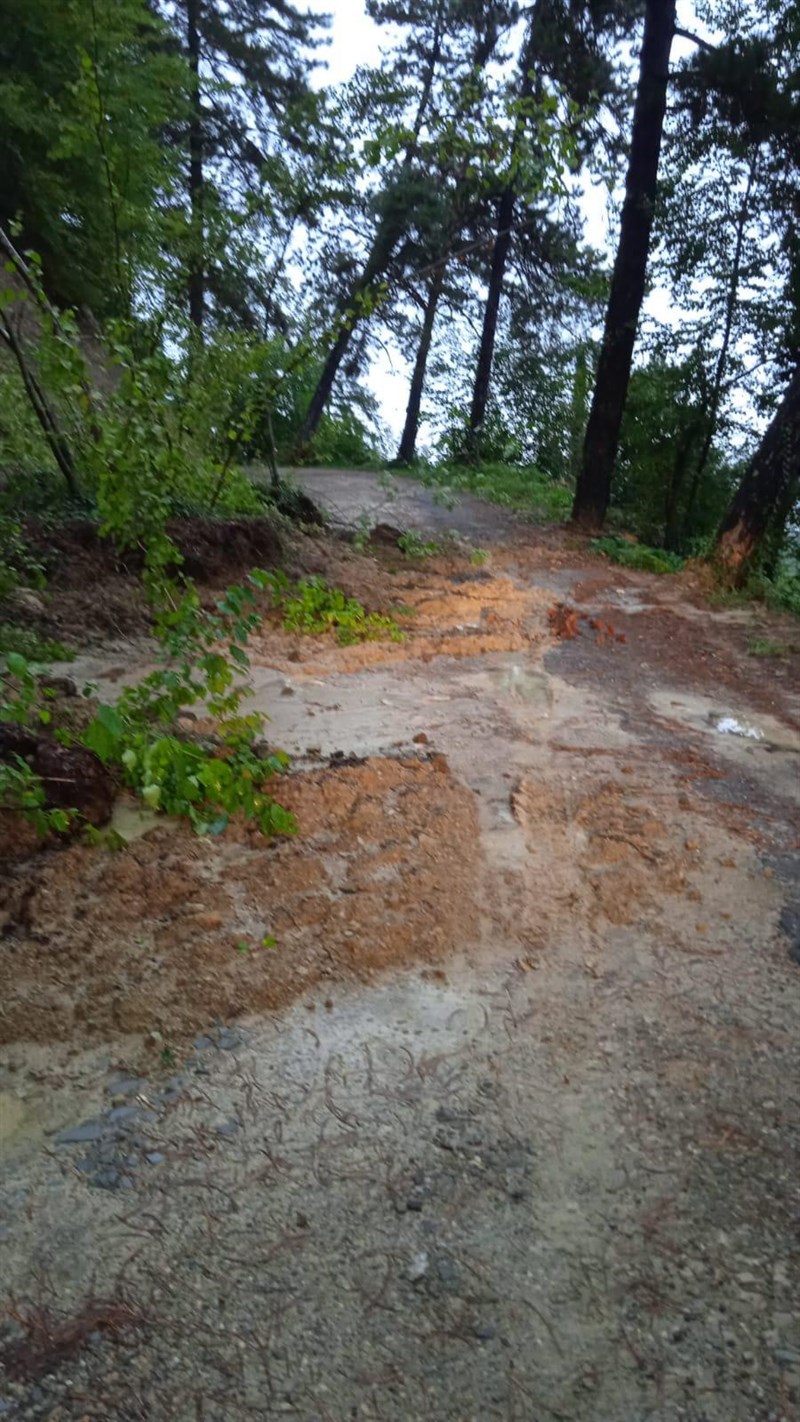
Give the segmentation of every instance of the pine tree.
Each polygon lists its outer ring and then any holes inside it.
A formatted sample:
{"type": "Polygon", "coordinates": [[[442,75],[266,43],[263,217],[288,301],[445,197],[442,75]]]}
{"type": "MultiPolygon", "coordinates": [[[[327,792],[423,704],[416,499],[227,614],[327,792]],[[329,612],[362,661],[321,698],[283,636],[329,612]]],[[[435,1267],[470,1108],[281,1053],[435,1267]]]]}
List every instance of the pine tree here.
{"type": "MultiPolygon", "coordinates": [[[[368,7],[375,18],[403,25],[407,32],[395,66],[401,107],[412,109],[406,124],[398,112],[394,119],[395,140],[388,136],[391,161],[386,165],[383,184],[372,205],[373,233],[365,259],[357,276],[341,296],[336,315],[336,332],[301,428],[297,447],[301,456],[314,434],[358,324],[373,308],[380,283],[387,277],[400,245],[429,198],[431,154],[438,156],[441,144],[437,125],[441,110],[441,84],[444,79],[449,93],[470,91],[470,79],[485,67],[495,50],[503,28],[517,16],[516,0],[507,6],[498,0],[474,0],[465,6],[458,0],[393,0],[387,4],[376,0],[368,7]]],[[[450,130],[452,105],[447,104],[446,126],[450,130]]]]}
{"type": "Polygon", "coordinates": [[[632,362],[634,343],[644,292],[657,189],[659,159],[666,106],[670,55],[675,29],[675,0],[647,0],[624,205],[598,368],[573,509],[573,520],[586,528],[602,527],[610,498],[611,482],[632,362]]]}
{"type": "Polygon", "coordinates": [[[48,0],[0,0],[0,225],[19,223],[18,245],[38,252],[48,292],[59,304],[90,307],[97,317],[129,313],[136,281],[157,263],[176,167],[173,154],[161,139],[167,126],[180,119],[186,89],[184,64],[165,49],[163,26],[153,16],[146,0],[65,0],[56,13],[48,0]]]}
{"type": "Polygon", "coordinates": [[[228,0],[180,0],[176,5],[164,4],[191,75],[190,115],[185,127],[187,216],[183,263],[190,320],[198,335],[202,335],[210,300],[222,314],[231,301],[242,309],[241,297],[232,295],[238,281],[229,249],[248,214],[257,214],[263,174],[269,169],[281,147],[289,144],[302,151],[314,143],[314,134],[308,132],[310,55],[319,43],[321,21],[296,9],[288,0],[228,0]]]}

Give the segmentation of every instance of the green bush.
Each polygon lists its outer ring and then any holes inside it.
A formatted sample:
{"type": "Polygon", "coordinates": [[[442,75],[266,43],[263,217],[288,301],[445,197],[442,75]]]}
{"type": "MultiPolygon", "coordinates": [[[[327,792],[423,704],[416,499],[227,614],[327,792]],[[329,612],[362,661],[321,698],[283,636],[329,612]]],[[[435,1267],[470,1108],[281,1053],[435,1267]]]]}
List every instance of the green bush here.
{"type": "Polygon", "coordinates": [[[474,466],[448,463],[431,466],[420,466],[409,472],[426,485],[440,491],[445,499],[454,502],[460,492],[468,492],[505,507],[522,511],[539,521],[562,521],[569,517],[574,494],[571,488],[548,477],[534,466],[502,463],[484,463],[474,466]]]}
{"type": "Polygon", "coordinates": [[[199,833],[220,834],[235,812],[254,819],[264,834],[294,832],[294,819],[264,792],[264,781],[284,767],[288,760],[281,752],[259,757],[252,742],[264,729],[266,718],[262,713],[244,713],[241,704],[250,691],[236,677],[250,666],[245,647],[250,634],[261,620],[255,605],[255,592],[269,586],[269,575],[253,570],[247,584],[229,588],[210,612],[201,607],[196,590],[189,585],[175,607],[158,615],[155,631],[161,645],[162,665],[135,686],[126,690],[115,706],[101,705],[81,741],[105,762],[119,766],[126,783],[153,809],[188,817],[199,833]],[[200,702],[215,723],[215,739],[211,745],[176,734],[175,725],[181,712],[200,702]]]}
{"type": "Polygon", "coordinates": [[[621,536],[611,534],[593,539],[590,544],[591,550],[614,562],[634,570],[658,574],[668,574],[678,572],[683,568],[685,560],[678,555],[662,549],[656,549],[640,543],[633,543],[621,536]]]}
{"type": "Polygon", "coordinates": [[[13,518],[0,513],[0,601],[7,597],[16,587],[23,586],[42,588],[45,582],[44,569],[28,548],[20,524],[13,518]]]}
{"type": "Polygon", "coordinates": [[[39,664],[54,661],[70,661],[74,659],[74,652],[57,640],[42,637],[26,628],[7,623],[0,623],[0,659],[10,653],[20,653],[28,662],[39,664]]]}
{"type": "MultiPolygon", "coordinates": [[[[63,745],[78,741],[116,771],[120,777],[151,809],[188,818],[199,833],[221,834],[233,814],[240,813],[255,821],[264,834],[293,833],[295,820],[265,792],[264,782],[285,767],[288,758],[280,752],[258,755],[252,742],[264,730],[266,718],[262,713],[246,713],[241,704],[250,691],[238,678],[249,666],[245,645],[251,632],[260,622],[254,594],[267,585],[266,575],[253,572],[247,585],[230,588],[217,602],[213,613],[201,608],[196,590],[188,585],[172,607],[158,616],[155,628],[161,651],[161,664],[138,684],[124,691],[116,705],[100,704],[87,728],[78,735],[65,726],[53,726],[53,712],[28,660],[18,652],[8,652],[0,697],[0,720],[32,728],[39,734],[47,727],[63,745]],[[215,723],[214,736],[205,740],[179,734],[176,725],[181,712],[200,703],[215,723]]],[[[22,756],[0,763],[0,803],[23,813],[41,831],[66,829],[74,817],[69,811],[47,809],[42,784],[22,756]]]]}

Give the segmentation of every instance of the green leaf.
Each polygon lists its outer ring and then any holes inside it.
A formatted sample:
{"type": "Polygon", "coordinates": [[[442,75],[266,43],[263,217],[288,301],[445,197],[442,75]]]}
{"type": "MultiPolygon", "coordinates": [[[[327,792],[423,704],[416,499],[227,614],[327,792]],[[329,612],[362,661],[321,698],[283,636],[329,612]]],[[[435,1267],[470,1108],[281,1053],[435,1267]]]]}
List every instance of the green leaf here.
{"type": "Polygon", "coordinates": [[[18,677],[23,677],[28,671],[28,662],[24,656],[17,652],[9,652],[7,656],[7,666],[10,673],[18,677]]]}

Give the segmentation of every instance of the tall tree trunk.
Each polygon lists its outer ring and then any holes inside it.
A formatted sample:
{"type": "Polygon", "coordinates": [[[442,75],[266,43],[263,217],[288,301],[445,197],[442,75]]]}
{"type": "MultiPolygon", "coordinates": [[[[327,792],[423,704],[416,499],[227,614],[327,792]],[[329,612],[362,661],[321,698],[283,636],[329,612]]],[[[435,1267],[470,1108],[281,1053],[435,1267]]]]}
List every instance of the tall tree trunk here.
{"type": "MultiPolygon", "coordinates": [[[[481,439],[489,393],[500,303],[511,242],[517,191],[510,181],[499,197],[497,214],[496,231],[479,348],[475,372],[469,420],[464,449],[467,458],[475,459],[479,456],[481,439]]],[[[533,10],[521,57],[519,99],[528,100],[534,91],[534,75],[537,37],[536,14],[533,10]]],[[[517,117],[512,146],[513,157],[523,135],[525,118],[517,117]]]]}
{"type": "Polygon", "coordinates": [[[678,552],[681,544],[681,526],[679,514],[680,497],[684,485],[688,461],[697,431],[694,424],[690,424],[678,440],[671,471],[665,485],[664,526],[664,546],[667,551],[678,552]]]}
{"type": "Polygon", "coordinates": [[[798,491],[800,487],[800,469],[797,469],[794,478],[789,481],[776,509],[772,522],[764,541],[762,560],[763,571],[771,580],[777,576],[781,554],[786,544],[787,525],[798,500],[798,491]]]}
{"type": "MultiPolygon", "coordinates": [[[[373,286],[385,274],[403,228],[396,218],[383,218],[374,239],[363,272],[339,307],[335,340],[330,349],[296,440],[296,457],[302,459],[317,429],[356,326],[362,315],[361,304],[373,286]]],[[[440,0],[438,8],[430,53],[410,139],[406,147],[402,165],[403,173],[409,169],[417,152],[420,135],[430,101],[435,74],[440,61],[444,34],[444,0],[440,0]]]]}
{"type": "Polygon", "coordinates": [[[396,225],[383,222],[376,236],[364,272],[352,288],[347,302],[339,308],[337,333],[324,364],[297,438],[297,456],[302,458],[317,429],[327,404],[340,367],[351,341],[356,325],[364,313],[364,303],[387,267],[400,233],[396,225]]]}
{"type": "Polygon", "coordinates": [[[421,402],[437,309],[444,285],[446,266],[444,260],[437,270],[429,287],[410,388],[404,427],[397,455],[398,462],[411,463],[414,458],[419,425],[421,402]]]}
{"type": "Polygon", "coordinates": [[[726,299],[722,338],[717,357],[707,413],[706,431],[692,478],[683,521],[683,538],[687,537],[697,495],[708,460],[716,431],[724,376],[727,365],[734,317],[738,296],[745,231],[749,210],[749,203],[757,171],[758,149],[755,149],[751,158],[745,192],[738,212],[734,256],[726,299]]]}
{"type": "Polygon", "coordinates": [[[603,338],[572,516],[579,525],[593,529],[601,528],[607,510],[622,418],[628,390],[636,331],[644,293],[657,184],[659,160],[666,103],[670,53],[675,27],[676,0],[646,0],[645,22],[619,242],[614,266],[603,338]]]}
{"type": "Polygon", "coordinates": [[[580,347],[576,354],[571,396],[568,456],[568,473],[570,478],[576,481],[579,474],[583,440],[585,431],[587,402],[589,386],[589,369],[586,348],[580,347]]]}
{"type": "Polygon", "coordinates": [[[496,232],[479,349],[476,367],[465,452],[469,458],[478,458],[489,392],[500,302],[511,240],[516,196],[513,186],[508,186],[502,193],[498,204],[496,232]]]}
{"type": "Polygon", "coordinates": [[[199,0],[186,0],[188,61],[192,78],[191,109],[189,128],[189,160],[190,256],[187,288],[190,322],[202,341],[205,310],[205,270],[203,136],[200,78],[200,61],[199,0]]]}
{"type": "Polygon", "coordinates": [[[720,527],[712,556],[721,566],[734,586],[743,583],[750,567],[779,511],[786,506],[788,493],[797,478],[800,467],[800,364],[798,364],[780,404],[758,448],[749,463],[720,527]]]}

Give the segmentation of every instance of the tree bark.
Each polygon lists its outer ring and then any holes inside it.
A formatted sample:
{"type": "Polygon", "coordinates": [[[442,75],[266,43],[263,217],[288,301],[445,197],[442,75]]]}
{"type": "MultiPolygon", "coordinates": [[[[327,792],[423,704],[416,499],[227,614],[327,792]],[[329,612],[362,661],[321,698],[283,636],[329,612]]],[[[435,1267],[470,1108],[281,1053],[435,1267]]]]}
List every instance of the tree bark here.
{"type": "Polygon", "coordinates": [[[696,466],[693,473],[683,521],[683,538],[687,537],[695,502],[712,447],[721,400],[723,380],[727,363],[740,280],[745,231],[749,210],[749,203],[756,175],[759,149],[755,149],[751,158],[745,192],[738,212],[733,264],[727,293],[721,345],[718,353],[708,410],[705,434],[696,466]]]}
{"type": "Polygon", "coordinates": [[[414,460],[419,424],[421,402],[437,309],[444,285],[446,266],[445,260],[437,270],[429,287],[411,383],[404,426],[397,457],[399,462],[408,464],[414,460]]]}
{"type": "Polygon", "coordinates": [[[646,0],[645,22],[619,242],[612,277],[603,338],[572,515],[574,521],[587,529],[600,529],[607,511],[622,419],[628,389],[636,331],[644,293],[657,186],[659,160],[666,103],[670,53],[675,27],[676,0],[646,0]]]}
{"type": "Polygon", "coordinates": [[[188,62],[192,78],[191,111],[189,126],[189,175],[190,237],[191,241],[187,289],[190,322],[198,336],[202,341],[205,312],[205,266],[203,136],[200,79],[200,61],[199,0],[186,0],[188,62]]]}
{"type": "Polygon", "coordinates": [[[800,471],[800,364],[798,364],[780,404],[758,448],[749,463],[720,527],[712,556],[735,586],[745,582],[748,571],[780,509],[786,505],[788,493],[800,471]]]}
{"type": "Polygon", "coordinates": [[[513,187],[508,186],[502,193],[498,204],[496,232],[479,349],[477,360],[465,450],[467,456],[474,459],[478,457],[489,392],[500,302],[512,233],[516,195],[513,187]]]}
{"type": "Polygon", "coordinates": [[[78,491],[72,451],[59,426],[56,416],[26,358],[22,345],[6,312],[0,312],[0,334],[15,358],[27,397],[56,463],[64,477],[70,496],[77,499],[78,491]]]}

